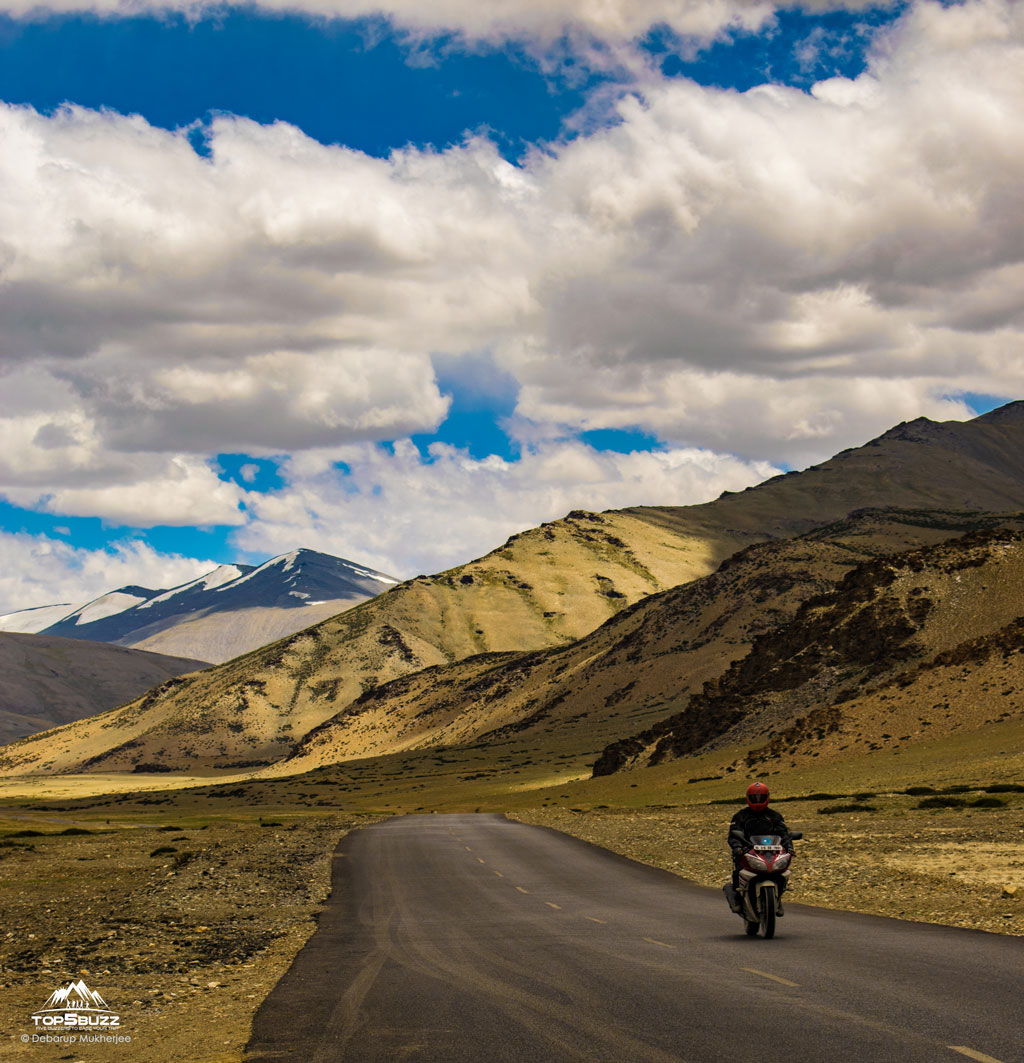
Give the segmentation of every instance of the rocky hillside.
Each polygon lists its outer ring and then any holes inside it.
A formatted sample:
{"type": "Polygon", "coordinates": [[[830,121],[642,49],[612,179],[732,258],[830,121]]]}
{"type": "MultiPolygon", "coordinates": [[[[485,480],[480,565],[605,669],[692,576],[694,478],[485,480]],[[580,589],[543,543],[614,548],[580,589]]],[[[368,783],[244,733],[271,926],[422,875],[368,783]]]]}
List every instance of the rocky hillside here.
{"type": "MultiPolygon", "coordinates": [[[[76,725],[45,742],[25,743],[5,751],[0,766],[5,771],[128,770],[142,762],[184,767],[268,763],[293,754],[309,731],[334,718],[335,737],[315,754],[307,744],[300,755],[354,757],[422,742],[452,741],[520,725],[562,693],[562,675],[585,676],[592,646],[572,644],[612,619],[611,633],[645,623],[647,612],[624,613],[645,597],[710,575],[726,557],[755,543],[792,538],[840,520],[853,510],[879,506],[944,512],[1024,510],[1024,403],[1016,403],[968,423],[914,421],[803,473],[792,473],[698,507],[637,509],[599,514],[579,513],[524,533],[485,557],[439,575],[411,580],[353,610],[197,677],[174,681],[104,718],[76,725]],[[418,704],[441,675],[434,671],[416,680],[413,673],[463,662],[467,680],[498,705],[485,721],[476,713],[458,721],[461,692],[435,721],[411,725],[404,704],[418,704]],[[525,668],[551,688],[550,698],[536,692],[534,679],[501,677],[503,667],[525,668]],[[513,661],[492,655],[547,649],[562,655],[513,661]],[[409,682],[374,695],[373,690],[405,676],[409,682]]],[[[906,534],[899,523],[876,522],[877,527],[851,528],[843,545],[806,538],[795,550],[810,553],[776,573],[767,561],[734,616],[731,634],[709,638],[695,633],[713,622],[689,604],[667,627],[670,639],[692,644],[686,672],[661,667],[652,630],[637,633],[637,646],[608,651],[597,686],[580,686],[609,710],[604,717],[587,701],[593,740],[627,736],[681,708],[696,684],[711,678],[744,652],[762,625],[826,588],[851,565],[880,553],[933,541],[937,529],[906,534]],[[793,588],[791,596],[774,587],[780,580],[793,588]]],[[[558,704],[565,714],[584,697],[570,689],[558,704]]],[[[950,532],[971,522],[953,516],[938,519],[950,532]]],[[[443,676],[453,692],[464,690],[458,670],[443,676]]],[[[540,715],[531,726],[549,726],[540,715]]]]}
{"type": "Polygon", "coordinates": [[[743,751],[732,766],[870,752],[1024,716],[1024,622],[1020,596],[1024,585],[1024,519],[1006,520],[998,527],[934,545],[858,564],[828,593],[806,600],[791,620],[754,638],[750,651],[691,697],[681,711],[605,749],[595,766],[595,776],[717,749],[743,751]]]}
{"type": "Polygon", "coordinates": [[[208,666],[205,662],[93,643],[32,634],[0,633],[0,741],[6,742],[100,713],[136,697],[158,683],[208,666]]]}
{"type": "Polygon", "coordinates": [[[598,752],[610,740],[659,722],[748,656],[750,649],[774,638],[808,602],[828,593],[860,564],[882,563],[894,553],[940,543],[963,533],[1005,524],[1010,518],[966,513],[865,511],[793,539],[757,544],[738,552],[709,576],[646,598],[571,646],[527,653],[487,654],[417,672],[367,692],[305,737],[286,764],[291,772],[347,759],[419,747],[513,740],[519,745],[598,752]]]}

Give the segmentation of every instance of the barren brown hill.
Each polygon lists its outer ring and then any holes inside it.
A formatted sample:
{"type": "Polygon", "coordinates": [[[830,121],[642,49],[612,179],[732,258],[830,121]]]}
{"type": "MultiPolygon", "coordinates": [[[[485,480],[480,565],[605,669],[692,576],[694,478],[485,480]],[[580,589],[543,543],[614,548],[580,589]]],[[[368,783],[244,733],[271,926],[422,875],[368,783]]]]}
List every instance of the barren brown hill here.
{"type": "Polygon", "coordinates": [[[1024,517],[961,538],[856,565],[829,593],[805,601],[792,620],[756,637],[749,652],[688,700],[683,710],[631,737],[610,745],[595,766],[595,776],[710,751],[745,749],[728,767],[794,764],[812,758],[847,758],[981,728],[1024,717],[1024,521],[1024,517]]]}
{"type": "Polygon", "coordinates": [[[845,450],[826,462],[803,471],[784,474],[742,492],[725,494],[715,501],[699,506],[644,511],[651,520],[682,523],[693,532],[699,528],[743,530],[758,539],[790,536],[839,519],[855,509],[868,508],[963,510],[1010,512],[1024,508],[1024,401],[1016,401],[967,422],[933,422],[924,418],[900,424],[860,448],[845,450]]]}
{"type": "Polygon", "coordinates": [[[41,635],[0,632],[0,740],[9,741],[105,711],[138,696],[156,683],[206,667],[206,662],[91,642],[41,635]]]}
{"type": "MultiPolygon", "coordinates": [[[[129,770],[143,763],[188,767],[268,763],[289,755],[308,732],[354,703],[361,720],[350,727],[338,755],[361,756],[372,750],[443,739],[410,732],[404,710],[395,713],[393,730],[385,717],[373,723],[359,698],[383,684],[421,670],[466,661],[467,674],[482,681],[499,659],[480,655],[567,647],[572,644],[647,595],[710,575],[726,557],[753,543],[788,538],[837,520],[862,507],[983,511],[1024,509],[1024,403],[1016,403],[970,422],[910,422],[806,472],[792,473],[698,507],[633,509],[602,514],[579,513],[519,535],[486,557],[433,577],[418,577],[342,615],[196,677],[172,681],[123,709],[5,750],[0,766],[5,771],[129,770]]],[[[806,560],[810,594],[843,573],[838,557],[806,560]]],[[[624,660],[617,679],[609,668],[605,696],[629,708],[633,700],[619,693],[635,679],[636,662],[624,660]]],[[[645,698],[632,725],[619,718],[617,736],[632,733],[656,711],[670,712],[687,691],[680,690],[658,708],[645,698]]],[[[701,681],[729,663],[709,651],[706,663],[693,662],[694,675],[701,681]]],[[[520,726],[521,704],[509,717],[492,716],[484,729],[520,726]]],[[[849,555],[854,563],[882,548],[869,537],[849,555]]],[[[768,620],[777,592],[762,593],[761,612],[768,620]]],[[[741,655],[746,644],[738,634],[730,652],[741,655]]],[[[453,724],[443,741],[468,729],[453,724]]]]}
{"type": "Polygon", "coordinates": [[[517,746],[599,751],[609,741],[635,732],[683,708],[701,690],[790,622],[804,603],[829,592],[857,565],[979,529],[1018,523],[1011,517],[965,513],[861,511],[840,522],[795,538],[753,545],[731,557],[713,574],[644,599],[571,646],[524,653],[488,654],[410,674],[368,692],[306,736],[284,766],[291,772],[363,756],[429,746],[449,746],[510,740],[517,746]]]}

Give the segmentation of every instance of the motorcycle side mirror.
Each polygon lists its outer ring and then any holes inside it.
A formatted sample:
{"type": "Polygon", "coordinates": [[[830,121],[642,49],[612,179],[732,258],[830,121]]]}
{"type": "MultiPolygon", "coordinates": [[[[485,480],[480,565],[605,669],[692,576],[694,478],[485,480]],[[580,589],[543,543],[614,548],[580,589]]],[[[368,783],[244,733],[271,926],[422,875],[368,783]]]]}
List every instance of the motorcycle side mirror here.
{"type": "Polygon", "coordinates": [[[798,831],[796,832],[790,832],[790,838],[793,840],[801,840],[803,837],[803,833],[798,831]]]}

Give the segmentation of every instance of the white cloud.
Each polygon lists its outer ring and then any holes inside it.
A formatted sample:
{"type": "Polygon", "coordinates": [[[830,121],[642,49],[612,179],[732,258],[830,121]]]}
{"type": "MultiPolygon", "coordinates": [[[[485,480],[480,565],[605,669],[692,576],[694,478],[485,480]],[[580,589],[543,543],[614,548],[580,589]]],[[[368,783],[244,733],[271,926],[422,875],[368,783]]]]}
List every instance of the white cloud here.
{"type": "Polygon", "coordinates": [[[239,525],[245,522],[245,516],[240,507],[244,497],[243,492],[234,484],[220,480],[206,462],[180,457],[167,461],[165,468],[151,478],[127,484],[98,487],[69,487],[58,489],[43,500],[42,508],[50,512],[75,516],[102,514],[105,520],[116,525],[134,527],[158,525],[187,526],[239,525]]]}
{"type": "Polygon", "coordinates": [[[191,580],[216,567],[216,562],[159,554],[140,540],[117,543],[110,551],[80,549],[45,536],[0,533],[0,613],[21,609],[66,602],[78,606],[120,586],[135,584],[155,589],[169,588],[191,580]]]}
{"type": "Polygon", "coordinates": [[[528,449],[517,462],[493,456],[478,461],[446,444],[431,444],[427,463],[409,441],[397,443],[392,454],[380,447],[362,445],[306,453],[281,468],[288,486],[279,492],[251,497],[256,520],[234,535],[239,547],[260,554],[273,554],[305,544],[403,577],[442,569],[466,561],[500,544],[509,535],[578,508],[597,510],[647,504],[676,505],[705,501],[726,490],[740,490],[779,471],[766,462],[746,463],[725,455],[691,449],[621,454],[597,451],[578,442],[551,441],[528,449]],[[343,462],[351,472],[340,473],[335,463],[343,462]]]}
{"type": "MultiPolygon", "coordinates": [[[[521,387],[517,417],[533,419],[541,441],[567,429],[640,426],[674,444],[798,464],[821,458],[913,415],[964,416],[966,409],[942,397],[965,390],[1011,396],[1024,393],[1024,362],[1014,357],[1024,333],[1024,4],[970,0],[954,7],[918,1],[880,42],[867,72],[855,80],[832,79],[807,94],[774,85],[739,94],[649,75],[637,95],[621,102],[618,122],[512,166],[480,138],[444,152],[408,149],[383,160],[315,142],[290,126],[221,117],[209,129],[211,157],[196,156],[185,134],[153,129],[141,119],[68,107],[48,117],[23,107],[0,106],[0,373],[0,490],[16,500],[48,497],[51,510],[145,523],[237,522],[244,493],[215,479],[207,463],[218,450],[264,455],[318,450],[432,431],[448,408],[431,372],[431,356],[487,352],[521,387]]],[[[551,24],[569,15],[622,35],[654,17],[760,18],[761,5],[614,3],[472,5],[452,1],[428,15],[483,34],[503,19],[551,24]]],[[[595,495],[572,504],[598,507],[605,482],[653,484],[640,460],[594,474],[593,455],[552,450],[595,495]]],[[[512,494],[452,459],[441,466],[498,492],[497,523],[527,519],[512,494]]],[[[412,22],[427,6],[411,2],[391,12],[412,22]]],[[[381,556],[396,556],[381,532],[381,556]]]]}

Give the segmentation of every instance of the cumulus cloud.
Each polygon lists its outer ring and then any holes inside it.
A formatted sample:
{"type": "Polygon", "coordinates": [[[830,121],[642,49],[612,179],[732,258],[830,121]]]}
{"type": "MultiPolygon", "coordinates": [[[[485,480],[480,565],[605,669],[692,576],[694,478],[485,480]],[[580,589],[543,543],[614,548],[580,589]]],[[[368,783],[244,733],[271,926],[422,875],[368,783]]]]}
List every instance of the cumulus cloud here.
{"type": "Polygon", "coordinates": [[[551,441],[527,449],[520,460],[508,461],[494,455],[478,461],[448,444],[431,444],[426,461],[412,443],[403,440],[390,450],[366,444],[325,451],[310,451],[289,461],[280,471],[289,483],[283,490],[251,499],[255,520],[234,535],[238,546],[258,554],[272,554],[307,544],[403,577],[440,570],[467,561],[499,545],[508,535],[561,516],[573,508],[604,509],[646,504],[679,505],[705,501],[726,490],[740,490],[779,471],[765,462],[744,462],[726,455],[681,448],[623,454],[599,451],[576,441],[551,441]]]}
{"type": "MultiPolygon", "coordinates": [[[[1000,0],[973,0],[951,7],[919,0],[882,36],[862,76],[821,82],[809,93],[772,85],[741,93],[652,76],[619,105],[616,122],[511,165],[480,137],[444,152],[408,148],[384,160],[317,143],[293,127],[220,116],[207,129],[209,156],[196,155],[185,132],[157,130],[141,119],[68,107],[48,116],[8,104],[0,112],[0,489],[15,500],[46,497],[53,512],[91,512],[121,522],[237,522],[245,493],[215,480],[207,461],[217,451],[294,455],[432,431],[447,414],[430,357],[489,354],[519,385],[518,419],[533,421],[535,440],[590,428],[639,426],[673,445],[796,464],[814,461],[913,415],[966,416],[962,391],[1015,396],[1024,392],[1024,362],[1017,358],[1024,322],[1024,6],[1000,0]]],[[[581,17],[628,35],[645,20],[717,10],[717,18],[762,18],[761,4],[608,3],[472,5],[393,5],[395,18],[464,19],[467,32],[487,32],[488,20],[581,17]]],[[[573,505],[626,504],[625,477],[645,483],[641,457],[588,481],[589,460],[557,452],[594,495],[573,505]]],[[[494,479],[509,525],[527,519],[494,479]]],[[[439,462],[454,475],[460,460],[439,462]]]]}
{"type": "Polygon", "coordinates": [[[169,588],[192,580],[216,567],[215,562],[158,553],[145,543],[135,540],[118,543],[109,550],[84,550],[45,536],[0,533],[0,614],[15,610],[64,603],[79,606],[113,589],[127,585],[139,585],[155,589],[169,588]]]}
{"type": "Polygon", "coordinates": [[[240,505],[244,494],[234,484],[220,480],[206,462],[181,457],[168,460],[165,467],[150,478],[131,483],[96,487],[64,487],[43,499],[42,508],[51,512],[76,516],[103,514],[105,520],[120,526],[205,526],[242,524],[245,518],[240,505]]]}

